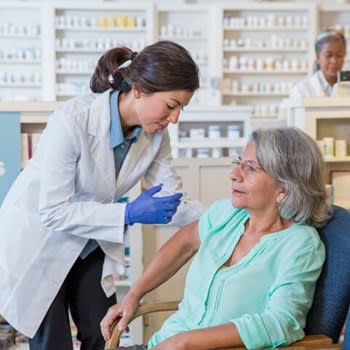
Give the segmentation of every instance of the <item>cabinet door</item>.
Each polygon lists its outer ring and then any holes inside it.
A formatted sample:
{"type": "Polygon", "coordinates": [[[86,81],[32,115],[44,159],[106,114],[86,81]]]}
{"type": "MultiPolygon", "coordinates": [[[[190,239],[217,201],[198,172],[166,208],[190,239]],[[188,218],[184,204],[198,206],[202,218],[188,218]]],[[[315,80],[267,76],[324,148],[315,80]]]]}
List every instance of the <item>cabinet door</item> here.
{"type": "MultiPolygon", "coordinates": [[[[214,200],[231,197],[231,182],[229,178],[230,166],[230,158],[222,158],[220,159],[178,159],[174,161],[174,166],[177,174],[181,176],[183,181],[184,189],[192,199],[199,199],[205,206],[209,206],[214,200]]],[[[143,225],[143,244],[144,266],[148,265],[157,251],[174,233],[177,229],[176,227],[167,225],[143,225]]],[[[189,264],[188,262],[179,272],[163,285],[145,296],[145,302],[149,302],[182,299],[185,279],[189,264]]],[[[144,336],[145,342],[158,329],[169,315],[169,313],[157,313],[144,318],[144,336]]]]}
{"type": "Polygon", "coordinates": [[[220,165],[214,164],[216,165],[204,165],[200,166],[199,173],[199,188],[200,194],[199,198],[202,203],[207,207],[216,200],[229,197],[231,196],[231,187],[232,189],[231,181],[229,177],[231,167],[230,164],[230,158],[225,158],[228,160],[227,165],[224,164],[220,165]]]}
{"type": "Polygon", "coordinates": [[[231,196],[231,181],[229,177],[231,165],[230,164],[231,159],[227,157],[226,158],[214,159],[191,159],[193,160],[186,159],[176,160],[174,163],[177,174],[181,176],[183,183],[184,191],[193,199],[198,199],[207,207],[216,200],[229,197],[231,196]]]}
{"type": "Polygon", "coordinates": [[[18,112],[1,112],[0,115],[0,206],[11,185],[19,173],[20,169],[20,117],[18,112]]]}

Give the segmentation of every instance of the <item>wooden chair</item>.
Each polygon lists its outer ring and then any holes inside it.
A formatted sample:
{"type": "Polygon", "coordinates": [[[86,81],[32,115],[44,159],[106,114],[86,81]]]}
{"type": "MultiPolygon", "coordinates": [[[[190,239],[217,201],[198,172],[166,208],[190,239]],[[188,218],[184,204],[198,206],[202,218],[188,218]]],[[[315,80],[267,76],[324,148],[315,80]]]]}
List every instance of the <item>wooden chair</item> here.
{"type": "MultiPolygon", "coordinates": [[[[306,335],[304,339],[293,344],[286,348],[313,349],[321,348],[326,350],[331,348],[340,349],[342,345],[336,345],[331,343],[338,343],[341,331],[348,313],[350,316],[350,216],[350,212],[341,207],[334,206],[334,214],[326,226],[319,230],[320,236],[326,247],[326,260],[321,274],[317,284],[313,305],[308,315],[305,331],[306,335]]],[[[178,302],[173,301],[139,306],[134,318],[153,312],[166,311],[173,311],[177,310],[178,302]]],[[[106,342],[105,349],[112,349],[116,347],[119,342],[120,333],[115,326],[113,332],[111,339],[106,342]]],[[[344,343],[344,350],[350,350],[350,317],[348,316],[347,328],[344,343]]],[[[244,348],[235,348],[235,350],[240,349],[244,348]]]]}
{"type": "MultiPolygon", "coordinates": [[[[131,321],[139,317],[147,314],[156,312],[175,311],[178,309],[178,305],[179,301],[171,301],[167,302],[161,302],[149,304],[144,304],[139,306],[136,312],[131,321]]],[[[316,345],[322,345],[327,346],[332,343],[331,338],[323,335],[310,335],[312,336],[307,336],[301,341],[294,343],[293,346],[298,347],[308,347],[316,345]]],[[[119,343],[120,338],[121,334],[117,327],[114,327],[111,339],[105,343],[105,349],[114,349],[119,343]]],[[[231,349],[238,350],[246,349],[243,347],[236,347],[231,349]]],[[[226,348],[226,350],[232,350],[227,348],[226,348]]]]}

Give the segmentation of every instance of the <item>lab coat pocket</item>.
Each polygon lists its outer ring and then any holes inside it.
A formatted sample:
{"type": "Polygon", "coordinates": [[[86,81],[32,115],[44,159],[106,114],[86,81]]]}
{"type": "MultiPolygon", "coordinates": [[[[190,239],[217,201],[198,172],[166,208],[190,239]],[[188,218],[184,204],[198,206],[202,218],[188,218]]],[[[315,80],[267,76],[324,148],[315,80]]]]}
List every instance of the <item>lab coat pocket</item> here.
{"type": "Polygon", "coordinates": [[[2,268],[15,274],[22,272],[26,268],[37,251],[46,239],[48,233],[42,228],[39,216],[16,206],[12,206],[0,211],[0,216],[1,238],[2,242],[0,246],[0,264],[2,268]]]}

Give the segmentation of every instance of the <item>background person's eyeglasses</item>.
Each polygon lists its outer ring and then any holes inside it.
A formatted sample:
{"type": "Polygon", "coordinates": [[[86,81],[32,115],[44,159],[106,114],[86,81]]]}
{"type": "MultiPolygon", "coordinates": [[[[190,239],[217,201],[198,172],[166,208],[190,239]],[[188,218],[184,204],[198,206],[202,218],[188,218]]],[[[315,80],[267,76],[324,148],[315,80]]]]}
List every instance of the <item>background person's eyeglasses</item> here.
{"type": "Polygon", "coordinates": [[[236,158],[232,160],[232,170],[235,170],[236,168],[240,168],[241,171],[246,175],[252,175],[263,169],[257,162],[251,160],[243,161],[242,162],[240,158],[236,158]]]}

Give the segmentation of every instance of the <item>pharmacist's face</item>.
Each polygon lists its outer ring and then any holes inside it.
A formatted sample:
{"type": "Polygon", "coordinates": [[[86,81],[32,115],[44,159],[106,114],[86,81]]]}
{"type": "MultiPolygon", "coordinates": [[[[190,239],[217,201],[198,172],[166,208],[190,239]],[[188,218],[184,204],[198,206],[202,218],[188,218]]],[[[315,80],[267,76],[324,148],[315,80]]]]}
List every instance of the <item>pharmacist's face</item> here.
{"type": "Polygon", "coordinates": [[[135,100],[135,108],[138,122],[145,131],[152,134],[156,132],[165,129],[170,123],[177,124],[181,110],[189,103],[194,93],[184,90],[173,90],[175,91],[159,92],[148,94],[139,91],[135,100]]]}
{"type": "Polygon", "coordinates": [[[256,146],[255,142],[249,142],[243,151],[238,161],[233,163],[233,167],[230,176],[232,183],[232,203],[235,208],[244,208],[251,212],[258,212],[263,213],[276,207],[276,203],[283,194],[283,190],[276,185],[272,177],[266,173],[257,160],[256,151],[256,146]]]}
{"type": "Polygon", "coordinates": [[[321,51],[317,55],[317,60],[324,75],[327,80],[332,81],[337,77],[337,73],[342,69],[344,62],[346,52],[343,44],[341,40],[333,40],[323,44],[321,51]]]}

